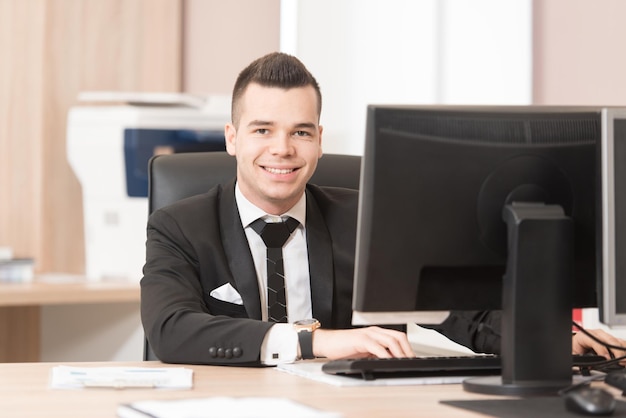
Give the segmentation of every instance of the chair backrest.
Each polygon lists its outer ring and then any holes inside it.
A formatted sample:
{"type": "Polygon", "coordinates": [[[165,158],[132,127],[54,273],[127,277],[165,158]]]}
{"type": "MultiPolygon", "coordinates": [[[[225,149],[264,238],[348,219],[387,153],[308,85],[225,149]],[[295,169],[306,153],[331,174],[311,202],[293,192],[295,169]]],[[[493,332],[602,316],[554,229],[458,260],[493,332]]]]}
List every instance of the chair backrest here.
{"type": "MultiPolygon", "coordinates": [[[[154,211],[184,198],[203,193],[217,185],[225,183],[236,176],[236,159],[225,152],[195,152],[193,153],[178,153],[154,156],[148,163],[149,193],[149,213],[154,211]]],[[[319,161],[316,171],[309,182],[321,186],[331,186],[355,189],[359,188],[361,156],[356,156],[333,154],[324,154],[319,161]]],[[[145,339],[144,350],[144,360],[158,360],[145,339]]]]}
{"type": "MultiPolygon", "coordinates": [[[[155,156],[149,162],[148,172],[149,178],[149,212],[171,204],[181,199],[205,192],[218,184],[223,184],[236,176],[236,159],[225,152],[196,152],[194,153],[181,153],[155,156]]],[[[311,178],[310,183],[322,186],[331,186],[355,189],[359,188],[361,156],[356,156],[333,154],[325,154],[318,162],[317,170],[311,178]]]]}

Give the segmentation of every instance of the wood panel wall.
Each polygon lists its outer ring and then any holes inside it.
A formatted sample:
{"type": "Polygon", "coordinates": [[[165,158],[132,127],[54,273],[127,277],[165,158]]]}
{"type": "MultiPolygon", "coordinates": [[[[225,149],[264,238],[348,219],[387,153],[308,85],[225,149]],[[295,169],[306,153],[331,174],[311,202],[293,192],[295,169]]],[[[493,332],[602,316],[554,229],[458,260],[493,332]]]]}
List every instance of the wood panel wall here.
{"type": "Polygon", "coordinates": [[[0,0],[0,246],[11,246],[16,256],[36,258],[36,271],[43,272],[57,271],[84,273],[84,249],[81,187],[67,161],[65,143],[67,113],[81,91],[106,90],[181,92],[182,18],[183,0],[0,0]]]}

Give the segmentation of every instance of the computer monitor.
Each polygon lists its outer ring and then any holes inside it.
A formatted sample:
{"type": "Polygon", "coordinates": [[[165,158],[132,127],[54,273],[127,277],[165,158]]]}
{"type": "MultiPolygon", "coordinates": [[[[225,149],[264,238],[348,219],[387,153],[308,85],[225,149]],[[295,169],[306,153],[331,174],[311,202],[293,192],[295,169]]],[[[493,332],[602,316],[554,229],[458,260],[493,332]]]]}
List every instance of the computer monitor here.
{"type": "Polygon", "coordinates": [[[626,217],[622,214],[626,213],[626,109],[606,109],[604,113],[601,143],[600,176],[600,190],[601,198],[599,235],[602,249],[602,257],[601,268],[602,276],[599,307],[600,321],[611,326],[626,326],[626,259],[623,255],[626,248],[626,217]]]}
{"type": "Polygon", "coordinates": [[[502,310],[502,377],[464,385],[472,391],[520,395],[553,392],[571,383],[571,308],[598,306],[602,280],[596,279],[601,267],[596,261],[601,246],[596,246],[599,144],[606,130],[607,109],[591,107],[479,106],[373,106],[368,107],[365,150],[362,163],[353,306],[353,324],[440,323],[451,310],[502,310]]]}

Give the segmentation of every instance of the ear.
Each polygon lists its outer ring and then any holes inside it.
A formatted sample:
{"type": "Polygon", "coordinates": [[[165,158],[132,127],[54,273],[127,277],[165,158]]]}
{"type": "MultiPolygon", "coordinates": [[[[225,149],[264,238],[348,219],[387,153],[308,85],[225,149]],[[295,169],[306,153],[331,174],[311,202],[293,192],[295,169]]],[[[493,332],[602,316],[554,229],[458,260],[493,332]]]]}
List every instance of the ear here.
{"type": "Polygon", "coordinates": [[[236,146],[236,136],[237,134],[236,129],[232,123],[229,123],[225,125],[224,131],[226,150],[231,156],[235,156],[236,146]]]}

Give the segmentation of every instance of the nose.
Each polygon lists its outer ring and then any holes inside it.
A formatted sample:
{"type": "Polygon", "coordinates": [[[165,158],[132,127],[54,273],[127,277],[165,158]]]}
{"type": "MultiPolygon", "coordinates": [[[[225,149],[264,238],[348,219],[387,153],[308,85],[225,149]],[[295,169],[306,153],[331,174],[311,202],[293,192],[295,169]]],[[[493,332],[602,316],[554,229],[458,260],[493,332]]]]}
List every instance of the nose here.
{"type": "Polygon", "coordinates": [[[294,148],[289,134],[285,133],[280,133],[273,138],[269,148],[271,153],[275,155],[292,155],[294,151],[294,148]]]}

